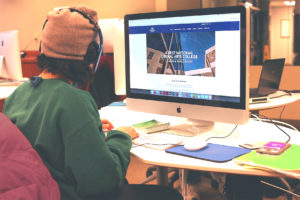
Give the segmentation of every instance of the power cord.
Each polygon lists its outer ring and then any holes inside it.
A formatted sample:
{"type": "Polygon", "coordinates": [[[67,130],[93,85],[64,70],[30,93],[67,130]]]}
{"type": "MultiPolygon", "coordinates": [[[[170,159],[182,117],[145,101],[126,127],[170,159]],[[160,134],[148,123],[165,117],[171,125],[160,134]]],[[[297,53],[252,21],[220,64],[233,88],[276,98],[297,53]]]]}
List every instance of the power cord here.
{"type": "Polygon", "coordinates": [[[133,148],[143,146],[150,146],[148,145],[153,146],[172,146],[172,147],[181,145],[181,141],[180,143],[150,143],[136,144],[132,144],[135,145],[131,147],[133,148]]]}
{"type": "MultiPolygon", "coordinates": [[[[291,137],[288,133],[283,130],[279,125],[278,127],[278,124],[285,125],[297,131],[298,131],[297,128],[296,128],[293,126],[284,122],[279,121],[275,120],[273,120],[269,118],[266,116],[259,114],[259,116],[258,116],[254,119],[259,119],[259,121],[268,122],[272,123],[275,126],[281,131],[288,137],[287,141],[284,143],[288,143],[290,141],[291,137]],[[260,116],[264,117],[264,119],[260,118],[260,116]]],[[[251,115],[253,115],[252,113],[251,115]]]]}
{"type": "Polygon", "coordinates": [[[265,181],[261,181],[263,180],[259,181],[264,184],[275,188],[283,191],[291,195],[292,195],[298,199],[300,199],[300,195],[296,194],[297,193],[292,192],[289,190],[287,190],[278,186],[272,184],[265,181]]]}
{"type": "MultiPolygon", "coordinates": [[[[276,123],[287,127],[294,130],[299,132],[299,130],[294,126],[285,122],[278,120],[272,120],[272,121],[276,123]]],[[[272,119],[266,118],[267,119],[260,118],[256,115],[255,114],[251,114],[251,116],[255,117],[251,119],[254,119],[258,121],[271,122],[271,120],[272,119]]]]}
{"type": "Polygon", "coordinates": [[[272,97],[269,96],[270,99],[274,99],[279,98],[285,96],[290,96],[293,94],[289,92],[287,92],[285,90],[285,94],[283,94],[276,96],[270,96],[272,97]]]}
{"type": "MultiPolygon", "coordinates": [[[[168,145],[174,147],[174,146],[178,146],[182,145],[182,142],[177,142],[179,143],[148,143],[138,144],[134,144],[134,146],[132,146],[132,148],[142,146],[152,145],[155,146],[155,145],[158,146],[164,146],[168,145]]],[[[209,137],[204,141],[208,142],[208,140],[213,139],[223,139],[228,137],[232,135],[237,128],[238,126],[238,125],[237,123],[233,129],[230,133],[224,136],[215,136],[209,137]]]]}
{"type": "Polygon", "coordinates": [[[286,106],[287,105],[284,105],[280,113],[279,119],[282,120],[282,116],[284,109],[285,111],[286,106]]]}
{"type": "Polygon", "coordinates": [[[232,131],[228,134],[224,136],[215,136],[209,137],[205,140],[206,142],[211,139],[223,139],[228,137],[232,135],[235,130],[237,129],[238,125],[239,124],[236,124],[232,131]]]}

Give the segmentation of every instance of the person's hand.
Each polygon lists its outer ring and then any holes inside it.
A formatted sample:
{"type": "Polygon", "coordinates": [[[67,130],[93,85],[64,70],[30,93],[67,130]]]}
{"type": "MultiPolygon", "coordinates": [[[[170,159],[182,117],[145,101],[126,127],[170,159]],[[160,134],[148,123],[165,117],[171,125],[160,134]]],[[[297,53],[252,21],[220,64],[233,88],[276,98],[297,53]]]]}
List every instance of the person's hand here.
{"type": "Polygon", "coordinates": [[[111,130],[115,127],[113,125],[109,120],[105,119],[101,119],[102,127],[103,131],[106,132],[111,130]]]}
{"type": "Polygon", "coordinates": [[[119,127],[115,130],[118,130],[127,134],[132,138],[130,139],[134,139],[138,137],[139,135],[133,127],[129,126],[124,126],[126,127],[119,127]]]}

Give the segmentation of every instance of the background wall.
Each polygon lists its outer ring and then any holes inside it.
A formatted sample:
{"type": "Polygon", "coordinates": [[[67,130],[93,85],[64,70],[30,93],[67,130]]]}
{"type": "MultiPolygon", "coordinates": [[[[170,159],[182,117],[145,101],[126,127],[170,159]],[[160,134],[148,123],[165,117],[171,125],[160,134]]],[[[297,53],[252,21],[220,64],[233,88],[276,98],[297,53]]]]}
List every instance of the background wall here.
{"type": "Polygon", "coordinates": [[[125,13],[126,14],[172,10],[208,7],[237,5],[239,0],[225,0],[227,1],[219,0],[0,0],[0,31],[5,31],[14,29],[19,30],[20,46],[20,50],[38,50],[39,42],[42,26],[46,18],[46,14],[55,7],[62,7],[76,5],[85,5],[95,9],[98,13],[98,17],[102,19],[111,18],[124,18],[125,13]]]}
{"type": "Polygon", "coordinates": [[[270,32],[270,48],[271,58],[279,58],[283,57],[286,58],[285,63],[286,64],[293,64],[294,57],[293,48],[294,39],[293,32],[294,23],[293,25],[294,6],[275,6],[270,8],[270,27],[269,25],[270,32]],[[283,37],[281,33],[282,32],[284,28],[288,28],[289,37],[283,37]],[[281,24],[282,20],[287,20],[288,22],[288,27],[282,27],[281,24]]]}
{"type": "Polygon", "coordinates": [[[19,0],[0,0],[0,31],[5,31],[14,29],[19,30],[20,46],[20,50],[37,50],[39,45],[39,39],[41,32],[42,26],[46,18],[46,14],[55,7],[59,7],[77,5],[85,5],[94,9],[98,12],[99,18],[123,18],[125,14],[144,12],[151,12],[155,11],[156,0],[87,0],[19,0]]]}

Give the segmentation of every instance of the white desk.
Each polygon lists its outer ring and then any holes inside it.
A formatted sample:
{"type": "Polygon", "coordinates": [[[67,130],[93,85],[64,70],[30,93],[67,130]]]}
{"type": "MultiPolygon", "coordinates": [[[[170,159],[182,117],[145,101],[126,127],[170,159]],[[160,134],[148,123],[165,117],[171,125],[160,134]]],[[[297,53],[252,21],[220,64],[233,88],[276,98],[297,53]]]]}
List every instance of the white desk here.
{"type": "MultiPolygon", "coordinates": [[[[227,162],[219,163],[198,159],[167,153],[165,151],[157,150],[141,146],[133,146],[130,152],[144,163],[157,166],[157,183],[163,185],[168,185],[168,168],[179,168],[179,177],[181,185],[181,192],[184,198],[186,198],[187,192],[187,186],[186,182],[187,178],[186,170],[194,170],[212,172],[229,173],[245,175],[266,176],[275,177],[282,176],[275,173],[255,169],[245,168],[237,164],[234,160],[227,162]]],[[[214,143],[227,144],[237,146],[242,143],[266,141],[280,141],[284,142],[287,140],[287,136],[272,124],[258,121],[250,120],[247,124],[238,126],[231,136],[225,139],[213,139],[208,141],[214,143]]],[[[171,125],[183,122],[184,119],[176,117],[170,117],[159,115],[129,111],[127,110],[125,106],[109,106],[99,110],[101,118],[109,119],[115,126],[125,126],[144,121],[154,119],[164,122],[171,122],[171,125]]],[[[196,136],[198,137],[207,138],[211,136],[224,136],[229,134],[236,125],[221,123],[215,123],[214,129],[196,136]]],[[[283,128],[291,137],[290,143],[295,144],[300,144],[300,133],[288,128],[283,128]]]]}
{"type": "Polygon", "coordinates": [[[295,102],[299,100],[300,100],[300,93],[293,93],[290,95],[286,94],[288,93],[280,92],[280,91],[275,94],[270,96],[269,102],[265,103],[260,103],[250,104],[249,106],[249,110],[255,111],[256,110],[261,110],[273,108],[278,107],[295,102]]]}
{"type": "Polygon", "coordinates": [[[14,92],[14,90],[24,82],[28,80],[28,78],[23,78],[19,81],[12,81],[4,82],[0,82],[0,100],[4,100],[5,99],[14,92]]]}
{"type": "Polygon", "coordinates": [[[6,99],[9,95],[13,93],[14,91],[18,86],[0,86],[0,100],[2,100],[6,99]]]}
{"type": "MultiPolygon", "coordinates": [[[[222,163],[218,163],[171,154],[162,151],[140,146],[138,147],[133,147],[131,153],[136,156],[145,163],[158,166],[184,169],[188,169],[204,171],[215,172],[231,173],[252,175],[265,176],[278,176],[269,172],[245,168],[238,165],[233,161],[222,163]]],[[[281,141],[285,142],[287,140],[287,136],[272,124],[251,120],[247,124],[238,126],[238,127],[231,136],[225,139],[213,139],[208,141],[214,143],[227,144],[237,146],[242,143],[268,141],[272,140],[275,141],[281,141]]],[[[129,111],[127,110],[125,106],[115,106],[109,107],[109,106],[100,110],[100,117],[108,119],[116,126],[124,126],[152,119],[156,119],[162,121],[168,121],[172,124],[184,121],[184,119],[176,117],[170,117],[159,115],[129,111]]],[[[196,136],[198,137],[207,138],[211,136],[224,136],[230,133],[233,129],[235,125],[222,123],[215,123],[214,129],[196,136]]],[[[287,128],[282,128],[291,135],[290,143],[295,144],[300,144],[300,133],[287,128]]],[[[166,180],[166,178],[161,178],[161,180],[166,180]]]]}
{"type": "MultiPolygon", "coordinates": [[[[275,177],[282,176],[268,171],[246,168],[239,165],[233,160],[229,161],[230,162],[219,163],[198,159],[167,153],[165,151],[157,150],[141,146],[133,146],[130,152],[144,163],[157,166],[157,183],[163,185],[168,185],[168,168],[178,168],[181,187],[181,192],[184,198],[186,198],[187,186],[186,182],[187,178],[186,170],[194,170],[211,172],[228,173],[245,175],[266,176],[275,177]]],[[[250,120],[247,124],[238,126],[231,136],[225,139],[213,139],[208,141],[214,143],[227,144],[237,146],[242,143],[266,141],[280,141],[284,142],[287,140],[287,136],[272,124],[258,121],[250,120]]],[[[125,106],[108,106],[100,110],[100,117],[108,119],[116,126],[125,126],[144,121],[154,119],[165,122],[171,122],[171,125],[183,122],[184,119],[176,117],[170,117],[159,115],[129,111],[127,110],[125,106]]],[[[221,123],[215,123],[214,129],[196,136],[198,137],[207,138],[211,136],[224,136],[229,134],[236,125],[221,123]]],[[[300,133],[291,129],[283,128],[291,137],[290,143],[295,144],[300,144],[300,133]]]]}

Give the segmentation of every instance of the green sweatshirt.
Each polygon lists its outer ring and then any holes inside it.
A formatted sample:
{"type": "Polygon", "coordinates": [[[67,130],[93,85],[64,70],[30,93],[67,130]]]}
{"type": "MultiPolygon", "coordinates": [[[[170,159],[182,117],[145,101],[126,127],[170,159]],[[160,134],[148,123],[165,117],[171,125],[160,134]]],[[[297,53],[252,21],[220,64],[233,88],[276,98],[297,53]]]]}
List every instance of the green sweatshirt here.
{"type": "Polygon", "coordinates": [[[74,200],[94,198],[100,196],[104,193],[108,193],[119,187],[124,180],[129,162],[130,156],[131,141],[130,137],[126,134],[116,130],[109,131],[105,140],[105,138],[96,104],[91,96],[88,92],[78,89],[67,83],[61,80],[55,79],[45,79],[36,87],[31,86],[29,82],[25,83],[18,87],[14,93],[5,101],[3,111],[19,128],[28,139],[39,154],[55,180],[58,182],[61,192],[62,199],[74,200]]]}

